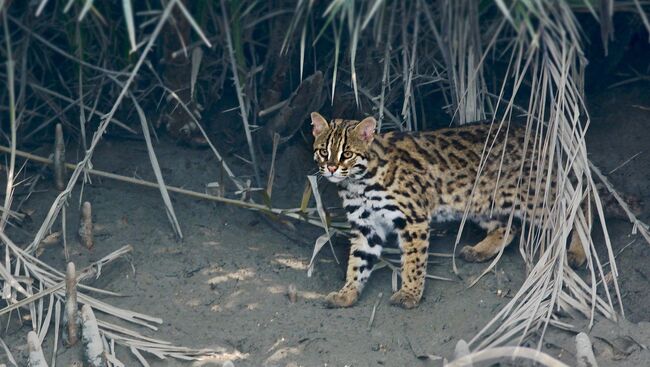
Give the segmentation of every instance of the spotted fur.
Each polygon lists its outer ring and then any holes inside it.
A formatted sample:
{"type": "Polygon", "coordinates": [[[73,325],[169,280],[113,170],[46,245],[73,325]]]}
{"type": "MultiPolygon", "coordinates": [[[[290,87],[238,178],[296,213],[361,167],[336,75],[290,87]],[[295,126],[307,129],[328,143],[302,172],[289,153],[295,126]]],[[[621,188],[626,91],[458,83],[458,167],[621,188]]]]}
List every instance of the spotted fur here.
{"type": "MultiPolygon", "coordinates": [[[[507,230],[503,220],[513,212],[516,217],[526,220],[539,221],[542,215],[541,202],[552,199],[556,181],[546,182],[546,177],[540,178],[541,182],[534,182],[533,174],[537,169],[537,159],[524,155],[525,131],[519,128],[498,128],[485,124],[477,124],[428,132],[392,132],[375,135],[376,121],[372,116],[361,121],[335,119],[328,123],[320,114],[312,113],[314,158],[321,174],[329,180],[338,184],[339,192],[351,227],[351,246],[345,285],[342,289],[327,296],[327,303],[334,307],[346,307],[354,304],[377,263],[383,248],[397,243],[402,252],[402,286],[391,298],[392,303],[408,308],[417,306],[423,293],[428,255],[430,221],[460,220],[467,206],[469,210],[468,217],[487,231],[486,238],[474,246],[465,246],[459,254],[465,261],[484,261],[496,255],[503,246],[509,244],[515,235],[514,230],[507,230]],[[480,164],[486,142],[492,149],[485,162],[480,164]],[[549,187],[549,193],[535,192],[536,187],[549,187]]],[[[570,261],[577,266],[586,260],[580,241],[574,237],[569,250],[570,261]]]]}

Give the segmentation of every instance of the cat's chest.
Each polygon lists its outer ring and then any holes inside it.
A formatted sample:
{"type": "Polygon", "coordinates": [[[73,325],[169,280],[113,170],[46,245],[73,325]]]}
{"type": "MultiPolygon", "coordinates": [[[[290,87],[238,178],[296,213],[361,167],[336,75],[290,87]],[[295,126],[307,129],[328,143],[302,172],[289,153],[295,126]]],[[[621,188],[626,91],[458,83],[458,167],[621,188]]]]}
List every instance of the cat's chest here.
{"type": "Polygon", "coordinates": [[[350,184],[344,190],[339,190],[339,194],[343,201],[343,205],[346,211],[348,221],[359,226],[369,226],[377,229],[381,228],[383,232],[392,230],[394,226],[393,224],[396,218],[404,218],[404,214],[400,209],[393,195],[386,191],[381,189],[374,189],[372,185],[354,184],[350,184]]]}

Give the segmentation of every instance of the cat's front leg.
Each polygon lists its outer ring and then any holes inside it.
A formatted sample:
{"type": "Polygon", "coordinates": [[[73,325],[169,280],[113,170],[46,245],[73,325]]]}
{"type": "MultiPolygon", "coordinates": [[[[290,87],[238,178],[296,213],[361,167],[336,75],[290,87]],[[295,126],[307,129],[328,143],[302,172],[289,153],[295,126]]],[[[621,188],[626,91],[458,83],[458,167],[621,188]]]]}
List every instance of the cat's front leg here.
{"type": "Polygon", "coordinates": [[[351,236],[351,245],[345,284],[339,291],[330,293],[325,299],[326,303],[329,307],[350,307],[356,302],[374,267],[378,261],[382,250],[381,242],[378,235],[374,233],[369,227],[364,227],[360,229],[353,229],[351,236]]]}
{"type": "Polygon", "coordinates": [[[407,224],[405,228],[401,229],[399,239],[402,252],[402,265],[401,276],[402,284],[400,289],[391,296],[391,303],[409,309],[413,308],[417,306],[422,296],[424,288],[428,255],[429,237],[429,229],[428,222],[407,224]]]}

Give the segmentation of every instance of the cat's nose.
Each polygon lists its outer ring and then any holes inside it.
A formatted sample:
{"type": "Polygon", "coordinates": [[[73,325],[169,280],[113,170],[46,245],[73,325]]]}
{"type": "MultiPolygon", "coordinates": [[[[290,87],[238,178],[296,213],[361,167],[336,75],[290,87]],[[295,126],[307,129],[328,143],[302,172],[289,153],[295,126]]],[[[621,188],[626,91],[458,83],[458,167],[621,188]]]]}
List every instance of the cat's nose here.
{"type": "Polygon", "coordinates": [[[337,166],[333,165],[327,165],[327,168],[330,173],[334,173],[337,169],[337,166]]]}

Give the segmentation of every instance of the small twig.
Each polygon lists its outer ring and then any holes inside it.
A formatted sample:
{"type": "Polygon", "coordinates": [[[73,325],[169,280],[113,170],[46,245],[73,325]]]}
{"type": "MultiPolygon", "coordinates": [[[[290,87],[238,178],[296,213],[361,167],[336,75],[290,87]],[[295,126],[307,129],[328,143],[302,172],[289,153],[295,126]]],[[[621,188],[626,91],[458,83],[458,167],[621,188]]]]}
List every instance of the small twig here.
{"type": "Polygon", "coordinates": [[[20,222],[24,221],[26,215],[24,214],[13,210],[7,209],[4,207],[0,205],[0,213],[2,213],[7,212],[9,216],[20,222]]]}
{"type": "Polygon", "coordinates": [[[78,340],[77,315],[78,311],[77,296],[77,279],[75,266],[73,262],[69,262],[67,266],[65,284],[66,288],[65,313],[65,318],[64,323],[66,323],[67,336],[66,345],[68,346],[72,346],[76,344],[78,340]]]}
{"type": "Polygon", "coordinates": [[[62,240],[64,252],[64,256],[66,261],[69,261],[69,253],[67,243],[67,214],[66,216],[67,210],[65,206],[64,206],[61,211],[61,226],[62,240]]]}
{"type": "Polygon", "coordinates": [[[613,169],[609,172],[608,171],[608,175],[612,174],[613,173],[619,169],[627,164],[642,153],[642,151],[640,151],[613,169]]]}
{"type": "Polygon", "coordinates": [[[383,292],[379,292],[379,293],[376,300],[372,310],[367,329],[368,333],[371,330],[375,317],[377,309],[383,296],[383,292]]]}
{"type": "Polygon", "coordinates": [[[650,111],[650,107],[645,106],[641,105],[638,105],[634,104],[636,105],[632,105],[632,107],[647,111],[650,111]]]}
{"type": "Polygon", "coordinates": [[[65,174],[65,145],[63,136],[63,132],[61,123],[57,123],[55,131],[55,148],[53,157],[53,167],[54,171],[55,183],[57,190],[61,191],[65,189],[66,185],[65,174]]]}
{"type": "Polygon", "coordinates": [[[87,201],[82,204],[80,219],[80,225],[78,233],[81,243],[88,249],[92,249],[94,245],[93,234],[92,209],[91,203],[87,201]]]}
{"type": "Polygon", "coordinates": [[[274,105],[267,108],[258,112],[258,117],[262,118],[263,117],[269,114],[282,108],[289,103],[290,99],[290,98],[284,100],[279,102],[274,105]]]}
{"type": "Polygon", "coordinates": [[[273,141],[272,156],[271,161],[271,165],[269,170],[268,177],[266,192],[269,202],[272,196],[272,191],[275,175],[275,164],[276,160],[277,148],[279,144],[280,139],[280,135],[274,132],[273,141]]]}
{"type": "Polygon", "coordinates": [[[649,226],[643,222],[639,220],[629,207],[627,203],[623,199],[606,177],[602,173],[590,160],[589,162],[589,166],[591,170],[601,181],[616,200],[626,214],[629,220],[633,225],[633,234],[636,234],[638,231],[642,235],[648,244],[650,244],[650,233],[649,226]]]}
{"type": "MultiPolygon", "coordinates": [[[[620,249],[614,256],[615,259],[619,259],[617,258],[629,247],[637,242],[637,239],[633,239],[620,249]]],[[[610,262],[608,261],[603,263],[603,266],[607,266],[610,262]]]]}

